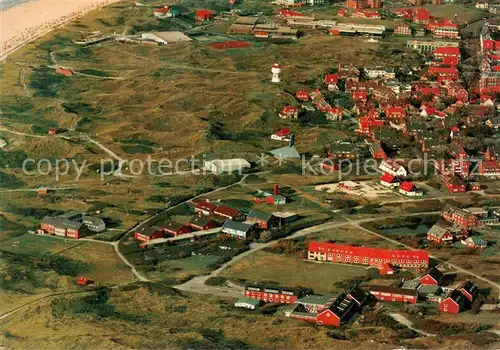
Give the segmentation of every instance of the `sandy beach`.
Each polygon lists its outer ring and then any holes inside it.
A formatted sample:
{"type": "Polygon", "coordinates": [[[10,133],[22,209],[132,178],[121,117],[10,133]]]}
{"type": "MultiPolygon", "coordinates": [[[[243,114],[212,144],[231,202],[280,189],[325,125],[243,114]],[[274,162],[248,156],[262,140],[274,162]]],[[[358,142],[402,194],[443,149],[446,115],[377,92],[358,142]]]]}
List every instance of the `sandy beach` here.
{"type": "Polygon", "coordinates": [[[11,53],[25,44],[83,15],[88,12],[109,4],[120,1],[121,0],[68,0],[64,1],[46,0],[37,0],[35,1],[27,2],[0,12],[1,20],[1,29],[0,34],[1,38],[0,61],[4,59],[11,53]]]}

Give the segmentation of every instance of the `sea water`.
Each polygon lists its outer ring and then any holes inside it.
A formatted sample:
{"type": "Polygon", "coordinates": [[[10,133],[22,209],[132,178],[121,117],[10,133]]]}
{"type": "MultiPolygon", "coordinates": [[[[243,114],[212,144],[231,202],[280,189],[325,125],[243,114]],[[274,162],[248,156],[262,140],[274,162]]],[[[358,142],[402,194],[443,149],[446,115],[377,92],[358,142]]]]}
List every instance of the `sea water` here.
{"type": "Polygon", "coordinates": [[[6,10],[6,9],[31,1],[29,0],[0,0],[0,11],[6,10]]]}

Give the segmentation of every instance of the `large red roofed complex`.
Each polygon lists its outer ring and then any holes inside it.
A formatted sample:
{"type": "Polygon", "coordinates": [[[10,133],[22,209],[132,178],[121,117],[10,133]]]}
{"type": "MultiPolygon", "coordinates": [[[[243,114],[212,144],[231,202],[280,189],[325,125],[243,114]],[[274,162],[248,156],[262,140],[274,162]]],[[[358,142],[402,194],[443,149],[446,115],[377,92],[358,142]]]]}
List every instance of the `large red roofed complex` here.
{"type": "Polygon", "coordinates": [[[314,241],[309,244],[308,251],[308,260],[358,264],[362,265],[375,266],[381,268],[386,263],[390,263],[394,266],[405,268],[427,268],[429,264],[429,257],[428,252],[421,250],[397,250],[363,247],[344,245],[332,243],[318,242],[314,241]]]}

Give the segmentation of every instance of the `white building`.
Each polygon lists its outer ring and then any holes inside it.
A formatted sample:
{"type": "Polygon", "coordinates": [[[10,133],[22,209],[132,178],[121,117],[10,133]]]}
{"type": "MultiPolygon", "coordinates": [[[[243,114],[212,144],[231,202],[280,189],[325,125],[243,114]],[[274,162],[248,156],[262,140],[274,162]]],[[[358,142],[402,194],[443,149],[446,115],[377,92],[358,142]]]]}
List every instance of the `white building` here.
{"type": "Polygon", "coordinates": [[[204,170],[209,171],[216,174],[229,173],[237,172],[240,173],[246,168],[250,168],[251,167],[250,163],[246,160],[241,158],[235,158],[233,159],[217,159],[209,161],[205,161],[203,167],[204,170]]]}
{"type": "Polygon", "coordinates": [[[408,175],[407,170],[400,164],[393,160],[389,159],[382,161],[379,167],[379,169],[390,174],[394,176],[401,176],[403,177],[408,175]]]}
{"type": "Polygon", "coordinates": [[[278,63],[274,63],[271,70],[272,72],[272,82],[275,83],[280,83],[280,79],[279,75],[281,71],[280,65],[278,63]]]}
{"type": "Polygon", "coordinates": [[[376,67],[370,67],[368,68],[364,68],[364,71],[368,78],[372,79],[376,79],[380,78],[385,79],[395,79],[396,75],[395,70],[392,68],[376,67]]]}
{"type": "Polygon", "coordinates": [[[143,33],[141,37],[144,40],[152,41],[157,43],[160,45],[164,45],[172,43],[180,42],[191,41],[191,38],[181,32],[177,31],[164,31],[162,32],[153,32],[143,33]]]}

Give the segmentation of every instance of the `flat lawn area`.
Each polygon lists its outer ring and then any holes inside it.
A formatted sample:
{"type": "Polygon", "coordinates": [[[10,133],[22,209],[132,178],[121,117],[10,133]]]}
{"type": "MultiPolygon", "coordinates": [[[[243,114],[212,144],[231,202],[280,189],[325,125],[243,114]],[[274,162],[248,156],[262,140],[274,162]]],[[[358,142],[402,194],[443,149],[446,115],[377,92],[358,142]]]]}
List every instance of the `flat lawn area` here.
{"type": "Polygon", "coordinates": [[[85,262],[89,265],[89,269],[85,272],[86,276],[94,280],[98,283],[105,284],[115,284],[131,282],[135,279],[134,278],[129,267],[125,265],[115,252],[113,246],[104,243],[84,242],[82,244],[65,251],[60,255],[85,262]]]}
{"type": "Polygon", "coordinates": [[[334,240],[340,243],[351,243],[362,242],[366,245],[376,244],[382,240],[354,226],[344,226],[316,233],[308,236],[309,239],[323,241],[334,240]]]}
{"type": "Polygon", "coordinates": [[[35,252],[40,253],[47,252],[56,253],[60,251],[82,243],[78,241],[70,239],[61,239],[53,237],[43,236],[31,234],[25,234],[20,236],[9,239],[1,243],[1,249],[17,253],[24,253],[35,252]]]}
{"type": "Polygon", "coordinates": [[[244,279],[250,282],[274,281],[283,286],[301,286],[311,288],[316,292],[321,293],[336,291],[335,283],[359,277],[365,276],[367,269],[363,267],[344,265],[315,263],[303,261],[297,257],[281,255],[260,251],[247,257],[232,265],[222,272],[222,276],[235,280],[244,279]]]}
{"type": "Polygon", "coordinates": [[[179,280],[183,280],[195,275],[200,275],[208,273],[214,269],[209,266],[216,263],[222,256],[215,255],[194,255],[184,259],[166,260],[157,265],[154,272],[148,273],[148,277],[158,280],[162,280],[166,278],[171,278],[179,280]]]}

